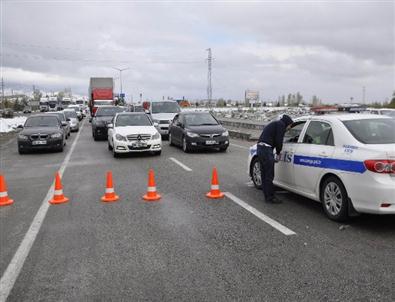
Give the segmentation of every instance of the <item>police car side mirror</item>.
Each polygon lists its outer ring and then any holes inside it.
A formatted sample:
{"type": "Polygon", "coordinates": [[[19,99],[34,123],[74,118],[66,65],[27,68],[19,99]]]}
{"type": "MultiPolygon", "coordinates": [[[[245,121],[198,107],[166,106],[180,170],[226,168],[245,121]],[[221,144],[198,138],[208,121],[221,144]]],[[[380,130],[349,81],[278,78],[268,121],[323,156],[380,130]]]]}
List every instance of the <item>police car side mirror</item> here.
{"type": "Polygon", "coordinates": [[[114,124],[111,123],[107,124],[107,128],[110,129],[114,128],[113,127],[113,125],[114,124]]]}

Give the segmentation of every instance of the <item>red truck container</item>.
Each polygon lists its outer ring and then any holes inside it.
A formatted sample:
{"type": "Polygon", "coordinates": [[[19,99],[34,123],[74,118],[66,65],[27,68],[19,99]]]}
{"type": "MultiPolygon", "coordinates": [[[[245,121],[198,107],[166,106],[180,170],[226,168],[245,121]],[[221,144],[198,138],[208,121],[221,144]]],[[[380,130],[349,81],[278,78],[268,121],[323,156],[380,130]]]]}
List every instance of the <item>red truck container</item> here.
{"type": "Polygon", "coordinates": [[[113,99],[113,91],[114,83],[113,78],[106,78],[92,77],[90,80],[88,96],[89,94],[89,106],[92,117],[96,110],[98,105],[114,105],[115,103],[113,99]]]}

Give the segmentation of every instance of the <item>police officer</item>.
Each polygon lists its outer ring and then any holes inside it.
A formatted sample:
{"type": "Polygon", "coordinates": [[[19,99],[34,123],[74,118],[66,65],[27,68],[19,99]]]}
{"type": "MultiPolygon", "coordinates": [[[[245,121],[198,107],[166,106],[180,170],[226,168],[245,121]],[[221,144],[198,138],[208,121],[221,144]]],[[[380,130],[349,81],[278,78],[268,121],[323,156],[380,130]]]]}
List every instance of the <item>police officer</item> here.
{"type": "Polygon", "coordinates": [[[274,176],[274,165],[282,149],[283,144],[283,140],[286,130],[290,129],[293,122],[289,116],[284,114],[280,120],[273,121],[266,125],[263,130],[258,141],[257,152],[260,163],[261,169],[261,173],[262,187],[264,194],[266,202],[271,203],[280,203],[282,202],[274,198],[274,192],[273,182],[274,176]],[[273,153],[273,152],[274,149],[276,149],[276,160],[273,153]]]}

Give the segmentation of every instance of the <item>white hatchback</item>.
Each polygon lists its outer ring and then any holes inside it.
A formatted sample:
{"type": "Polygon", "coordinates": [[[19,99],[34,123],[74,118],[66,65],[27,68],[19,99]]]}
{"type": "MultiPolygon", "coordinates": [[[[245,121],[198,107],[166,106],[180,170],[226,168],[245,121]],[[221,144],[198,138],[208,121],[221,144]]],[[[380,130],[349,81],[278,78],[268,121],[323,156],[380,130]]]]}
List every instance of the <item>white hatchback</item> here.
{"type": "Polygon", "coordinates": [[[119,113],[114,116],[112,123],[107,125],[108,129],[108,149],[113,151],[113,156],[116,157],[121,153],[142,152],[150,152],[157,155],[161,154],[162,143],[160,134],[155,127],[157,126],[151,120],[145,112],[122,112],[124,113],[119,113]]]}
{"type": "MultiPolygon", "coordinates": [[[[291,129],[285,133],[283,148],[278,162],[275,166],[275,173],[274,184],[279,187],[307,197],[322,203],[324,211],[330,219],[341,221],[356,213],[395,214],[395,120],[388,117],[365,114],[337,114],[331,115],[312,116],[296,119],[291,129]]],[[[257,146],[253,145],[250,149],[248,166],[250,175],[256,187],[261,188],[260,164],[257,155],[257,146]]]]}

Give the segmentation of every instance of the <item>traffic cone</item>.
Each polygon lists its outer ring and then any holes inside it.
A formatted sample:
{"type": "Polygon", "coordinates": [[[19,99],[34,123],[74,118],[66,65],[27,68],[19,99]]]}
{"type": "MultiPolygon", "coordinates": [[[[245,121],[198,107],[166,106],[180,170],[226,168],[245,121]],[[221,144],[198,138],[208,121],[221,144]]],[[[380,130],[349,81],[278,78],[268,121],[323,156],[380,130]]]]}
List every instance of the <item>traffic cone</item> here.
{"type": "Polygon", "coordinates": [[[105,195],[100,199],[104,202],[114,202],[118,200],[119,198],[119,196],[115,194],[114,188],[113,186],[112,173],[113,172],[109,171],[107,173],[107,180],[106,184],[105,195]]]}
{"type": "Polygon", "coordinates": [[[147,201],[156,201],[160,199],[161,197],[162,196],[158,194],[156,190],[156,188],[154,176],[154,172],[151,168],[149,171],[149,172],[147,193],[143,196],[143,199],[147,201]]]}
{"type": "Polygon", "coordinates": [[[219,188],[219,184],[218,179],[217,170],[215,167],[213,168],[212,177],[211,190],[206,195],[208,198],[215,199],[223,198],[224,197],[224,193],[221,192],[219,188]]]}
{"type": "Polygon", "coordinates": [[[60,204],[65,203],[69,201],[69,199],[63,195],[63,189],[59,172],[56,173],[55,182],[54,195],[52,199],[48,202],[51,204],[60,204]]]}
{"type": "Polygon", "coordinates": [[[5,179],[3,175],[0,175],[0,206],[5,206],[10,205],[15,201],[11,199],[8,196],[7,190],[6,183],[5,179]]]}

